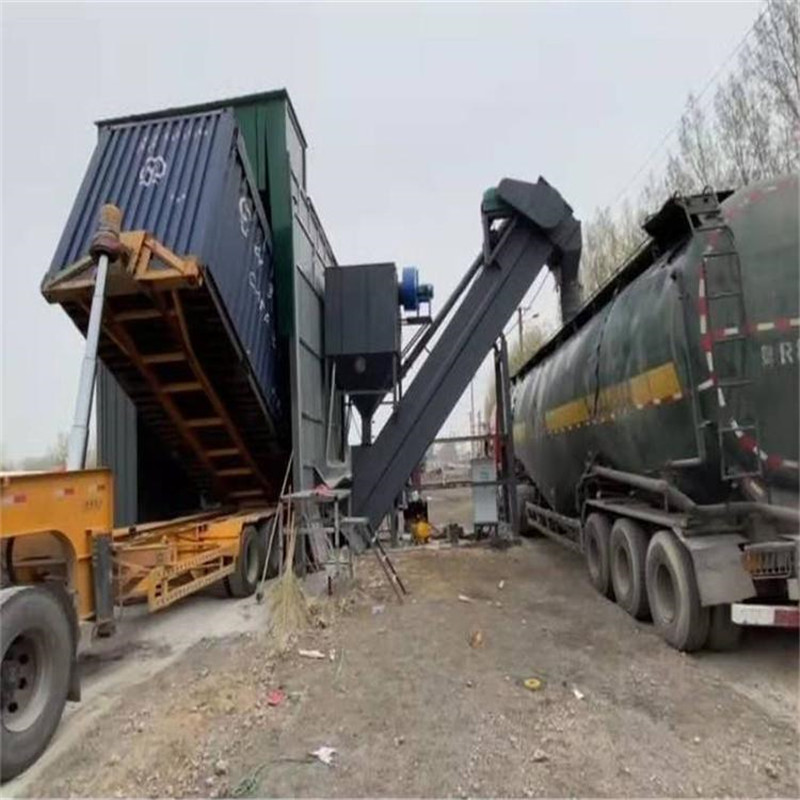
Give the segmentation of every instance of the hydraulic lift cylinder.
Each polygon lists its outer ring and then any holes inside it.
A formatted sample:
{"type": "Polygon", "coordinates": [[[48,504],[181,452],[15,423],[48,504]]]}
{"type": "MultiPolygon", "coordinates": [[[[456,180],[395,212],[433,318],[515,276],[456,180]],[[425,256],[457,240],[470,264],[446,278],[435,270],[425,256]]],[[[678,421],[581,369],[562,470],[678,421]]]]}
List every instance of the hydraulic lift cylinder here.
{"type": "Polygon", "coordinates": [[[90,418],[97,368],[97,351],[102,320],[105,291],[110,259],[118,256],[120,252],[120,244],[121,212],[114,205],[104,205],[101,209],[98,229],[93,239],[90,252],[97,259],[98,263],[87,331],[85,348],[75,409],[74,419],[69,438],[66,468],[70,470],[79,470],[84,468],[88,441],[90,418]]]}

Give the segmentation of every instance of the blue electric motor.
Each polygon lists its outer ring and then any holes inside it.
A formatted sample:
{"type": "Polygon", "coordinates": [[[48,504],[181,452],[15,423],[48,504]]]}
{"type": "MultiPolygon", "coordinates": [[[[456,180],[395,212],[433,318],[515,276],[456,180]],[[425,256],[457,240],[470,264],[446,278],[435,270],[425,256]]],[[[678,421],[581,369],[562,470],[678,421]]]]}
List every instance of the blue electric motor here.
{"type": "Polygon", "coordinates": [[[407,311],[418,311],[421,303],[431,301],[434,294],[433,286],[430,284],[419,284],[419,273],[417,268],[413,266],[409,266],[402,269],[402,275],[399,287],[399,298],[401,307],[407,311]]]}

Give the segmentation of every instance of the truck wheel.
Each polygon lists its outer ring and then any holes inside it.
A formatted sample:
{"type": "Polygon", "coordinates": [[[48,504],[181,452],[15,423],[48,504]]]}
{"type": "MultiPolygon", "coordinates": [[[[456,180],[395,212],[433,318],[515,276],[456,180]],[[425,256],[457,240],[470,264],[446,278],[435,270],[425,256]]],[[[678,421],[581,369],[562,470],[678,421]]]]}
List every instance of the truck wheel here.
{"type": "MultiPolygon", "coordinates": [[[[264,541],[264,558],[269,558],[265,576],[268,580],[279,575],[283,559],[282,554],[282,548],[277,528],[273,531],[273,518],[270,517],[262,523],[259,529],[264,541]],[[273,536],[271,550],[269,547],[270,536],[273,536]]],[[[262,560],[262,569],[263,567],[263,558],[262,560]]]]}
{"type": "Polygon", "coordinates": [[[646,558],[646,588],[653,621],[663,639],[678,650],[691,652],[702,648],[707,638],[709,627],[709,609],[701,606],[692,563],[688,552],[671,531],[661,530],[653,536],[648,546],[646,558]]]}
{"type": "Polygon", "coordinates": [[[0,590],[0,650],[2,654],[2,665],[0,669],[0,780],[9,780],[31,765],[45,749],[58,726],[68,694],[73,660],[73,639],[71,622],[63,606],[53,594],[44,588],[33,586],[16,586],[0,590]]]}
{"type": "Polygon", "coordinates": [[[254,593],[259,582],[266,552],[264,538],[254,525],[246,525],[241,534],[239,555],[236,560],[235,571],[226,578],[226,588],[230,596],[239,598],[248,597],[254,593]]]}
{"type": "Polygon", "coordinates": [[[738,648],[743,628],[732,621],[730,604],[710,606],[710,619],[708,637],[705,646],[714,651],[729,651],[738,648]]]}
{"type": "Polygon", "coordinates": [[[584,554],[591,583],[601,595],[613,599],[613,589],[610,577],[609,559],[611,526],[607,518],[603,514],[594,513],[589,515],[584,526],[583,535],[584,554]]]}
{"type": "Polygon", "coordinates": [[[620,518],[613,525],[610,537],[609,569],[616,602],[635,619],[646,619],[649,615],[649,606],[646,587],[645,565],[648,541],[648,536],[641,526],[629,519],[620,518]]]}

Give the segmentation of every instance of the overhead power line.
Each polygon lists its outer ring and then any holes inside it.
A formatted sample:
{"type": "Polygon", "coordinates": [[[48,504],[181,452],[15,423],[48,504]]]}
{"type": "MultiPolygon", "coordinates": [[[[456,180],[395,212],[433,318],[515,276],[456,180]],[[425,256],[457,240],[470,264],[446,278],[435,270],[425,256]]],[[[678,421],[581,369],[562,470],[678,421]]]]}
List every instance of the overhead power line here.
{"type": "MultiPolygon", "coordinates": [[[[760,13],[736,45],[729,53],[713,73],[696,97],[700,109],[705,106],[701,102],[708,91],[718,80],[729,63],[742,49],[760,21],[770,8],[765,4],[760,13]]],[[[681,114],[673,125],[669,128],[633,175],[616,195],[609,205],[613,207],[623,198],[679,128],[683,115],[681,114]]]]}

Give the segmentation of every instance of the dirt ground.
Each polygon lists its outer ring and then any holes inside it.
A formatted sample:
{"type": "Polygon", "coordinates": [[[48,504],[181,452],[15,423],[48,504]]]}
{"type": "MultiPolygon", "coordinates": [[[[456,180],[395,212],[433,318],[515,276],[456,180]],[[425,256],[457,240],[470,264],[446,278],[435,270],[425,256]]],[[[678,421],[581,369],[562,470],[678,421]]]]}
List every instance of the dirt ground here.
{"type": "Polygon", "coordinates": [[[394,558],[411,595],[398,605],[369,554],[359,560],[355,587],[324,609],[325,626],[309,628],[284,655],[276,655],[272,638],[258,631],[220,639],[203,639],[160,672],[121,691],[83,735],[52,760],[21,793],[30,796],[588,796],[798,796],[797,636],[773,631],[750,632],[738,653],[682,655],[665,646],[648,625],[635,622],[612,603],[597,598],[586,581],[580,559],[546,540],[535,539],[500,553],[479,546],[405,551],[394,558]],[[336,749],[330,767],[307,754],[324,745],[336,749]],[[318,649],[325,659],[301,658],[297,648],[318,649]],[[267,700],[273,689],[282,689],[286,699],[272,707],[267,700]],[[542,681],[536,692],[522,684],[530,676],[542,681]]]}

